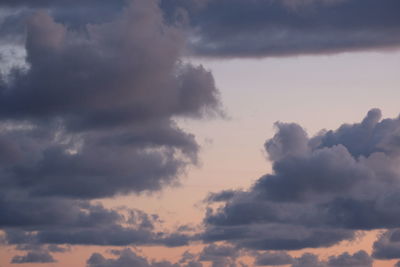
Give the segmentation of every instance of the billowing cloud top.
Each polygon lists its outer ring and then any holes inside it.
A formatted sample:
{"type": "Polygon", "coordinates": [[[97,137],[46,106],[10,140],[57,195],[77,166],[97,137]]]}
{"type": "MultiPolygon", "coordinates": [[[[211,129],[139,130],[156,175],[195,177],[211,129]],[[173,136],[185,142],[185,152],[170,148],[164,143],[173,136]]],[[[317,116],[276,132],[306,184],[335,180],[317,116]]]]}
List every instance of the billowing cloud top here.
{"type": "MultiPolygon", "coordinates": [[[[398,213],[400,185],[400,171],[399,167],[400,155],[400,118],[381,120],[380,110],[374,109],[369,112],[362,122],[354,124],[345,124],[335,131],[323,131],[310,139],[303,128],[297,124],[277,123],[277,134],[265,143],[265,147],[273,164],[273,172],[258,179],[250,190],[231,192],[228,199],[213,197],[209,201],[224,200],[224,205],[216,210],[209,210],[205,219],[207,229],[203,237],[205,241],[225,240],[244,248],[267,250],[294,250],[304,248],[328,247],[344,240],[354,239],[357,230],[364,230],[400,227],[400,218],[398,213]]],[[[376,255],[386,256],[380,252],[383,245],[376,244],[376,255]]]]}

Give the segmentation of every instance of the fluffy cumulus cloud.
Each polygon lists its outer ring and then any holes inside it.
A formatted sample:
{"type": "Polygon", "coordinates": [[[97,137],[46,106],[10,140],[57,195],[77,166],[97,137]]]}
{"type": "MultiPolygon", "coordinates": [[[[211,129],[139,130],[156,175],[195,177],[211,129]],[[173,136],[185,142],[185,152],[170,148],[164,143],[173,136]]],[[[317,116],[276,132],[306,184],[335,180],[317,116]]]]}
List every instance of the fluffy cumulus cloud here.
{"type": "Polygon", "coordinates": [[[191,41],[195,52],[202,55],[221,57],[253,57],[276,56],[300,54],[331,53],[345,51],[367,49],[378,49],[390,47],[398,47],[400,43],[399,33],[400,29],[400,20],[398,16],[400,5],[397,0],[278,0],[194,0],[190,1],[174,0],[175,1],[165,0],[163,4],[171,16],[190,25],[192,37],[191,41]]]}
{"type": "MultiPolygon", "coordinates": [[[[1,18],[1,30],[7,31],[8,40],[25,51],[26,57],[22,66],[11,62],[8,70],[0,73],[0,225],[6,234],[6,243],[13,245],[67,244],[98,245],[160,244],[168,246],[187,245],[188,236],[178,233],[168,233],[155,227],[158,217],[135,210],[108,209],[91,200],[133,193],[152,192],[177,183],[188,165],[196,164],[199,148],[195,136],[180,129],[175,120],[180,117],[199,118],[221,114],[217,90],[211,73],[201,66],[184,63],[185,37],[180,29],[166,24],[157,1],[134,0],[120,2],[100,1],[77,1],[67,6],[65,1],[0,1],[5,10],[1,18]],[[101,9],[108,10],[107,4],[116,8],[101,20],[90,20],[90,16],[62,12],[81,7],[99,16],[101,9]],[[19,21],[25,30],[21,31],[19,25],[12,27],[12,21],[19,21]]],[[[31,250],[27,255],[14,257],[13,263],[54,261],[48,252],[31,250]]]]}
{"type": "MultiPolygon", "coordinates": [[[[273,164],[273,171],[257,180],[250,189],[237,191],[225,198],[216,196],[225,196],[226,192],[212,195],[209,201],[223,201],[219,208],[209,208],[204,221],[206,228],[202,238],[207,242],[227,241],[239,247],[260,250],[295,250],[305,248],[329,247],[344,240],[351,240],[357,237],[357,231],[399,227],[400,218],[398,213],[400,186],[400,171],[399,167],[400,155],[400,118],[381,120],[381,112],[377,109],[372,109],[360,123],[345,124],[335,131],[323,131],[310,138],[301,126],[293,123],[276,123],[276,135],[265,143],[265,147],[273,164]]],[[[388,242],[382,240],[381,245],[375,244],[377,256],[379,248],[383,249],[388,242]]],[[[395,241],[395,235],[391,235],[391,240],[395,241]]],[[[266,258],[274,256],[266,254],[266,258]]],[[[388,239],[384,234],[383,239],[388,239]]]]}

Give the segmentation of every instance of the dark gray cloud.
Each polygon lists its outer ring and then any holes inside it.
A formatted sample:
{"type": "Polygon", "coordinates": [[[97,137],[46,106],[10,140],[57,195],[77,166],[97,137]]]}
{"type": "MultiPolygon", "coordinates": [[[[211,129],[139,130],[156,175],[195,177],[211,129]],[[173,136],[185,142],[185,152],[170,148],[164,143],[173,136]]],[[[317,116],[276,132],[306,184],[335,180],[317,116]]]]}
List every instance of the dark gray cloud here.
{"type": "Polygon", "coordinates": [[[52,17],[43,11],[36,13],[28,20],[26,46],[30,68],[27,73],[14,74],[13,83],[1,90],[1,104],[0,116],[9,119],[13,118],[20,119],[63,117],[69,127],[75,129],[123,125],[147,121],[167,119],[173,116],[200,116],[208,108],[214,108],[218,103],[212,75],[201,67],[181,63],[180,59],[185,39],[178,30],[163,24],[161,12],[153,1],[134,1],[111,23],[88,25],[85,32],[70,31],[65,25],[55,22],[52,17]]]}
{"type": "Polygon", "coordinates": [[[201,252],[194,254],[187,251],[183,253],[180,259],[177,263],[173,263],[166,261],[159,262],[140,256],[135,252],[130,249],[116,250],[111,251],[117,258],[108,259],[99,253],[95,253],[87,260],[87,267],[113,267],[134,266],[153,267],[157,266],[162,267],[166,266],[183,267],[199,267],[203,266],[202,262],[210,262],[212,267],[226,267],[249,266],[237,260],[241,256],[255,256],[254,266],[272,266],[289,265],[295,267],[372,267],[372,258],[363,250],[357,252],[353,254],[345,253],[335,256],[331,256],[326,260],[320,260],[317,255],[309,253],[305,253],[299,257],[293,257],[283,252],[274,252],[256,253],[249,251],[242,251],[230,246],[213,244],[203,248],[201,252]]]}
{"type": "Polygon", "coordinates": [[[187,245],[193,238],[188,231],[166,231],[157,215],[130,209],[109,209],[91,200],[128,194],[159,191],[166,186],[177,185],[187,166],[197,164],[199,148],[194,135],[183,131],[176,123],[177,118],[202,118],[221,114],[218,94],[212,74],[203,67],[183,62],[186,39],[181,29],[166,24],[157,1],[140,0],[120,1],[89,1],[0,1],[5,10],[0,15],[0,32],[4,37],[0,43],[0,179],[0,228],[5,234],[2,242],[27,253],[13,258],[13,263],[41,262],[54,262],[51,254],[65,252],[70,245],[124,246],[135,245],[157,245],[171,247],[187,245]],[[26,55],[25,63],[18,62],[14,56],[3,56],[9,46],[26,55]]]}
{"type": "Polygon", "coordinates": [[[19,40],[27,54],[25,66],[12,66],[9,71],[0,73],[0,228],[7,232],[7,243],[22,246],[26,244],[72,244],[95,245],[161,244],[168,246],[187,245],[189,237],[180,233],[168,233],[153,229],[156,217],[135,211],[126,218],[126,212],[93,204],[90,200],[127,194],[157,191],[168,185],[176,185],[188,165],[197,163],[199,147],[193,135],[180,129],[175,120],[182,117],[195,118],[221,114],[217,90],[211,73],[203,67],[182,62],[186,39],[181,30],[165,23],[157,1],[132,0],[128,1],[74,1],[1,1],[5,11],[0,19],[1,31],[12,37],[23,35],[19,40]],[[114,14],[102,20],[92,20],[80,13],[70,12],[75,8],[86,8],[98,17],[102,17],[102,9],[114,14]]]}
{"type": "Polygon", "coordinates": [[[184,267],[203,267],[203,265],[202,263],[198,261],[198,255],[190,253],[189,251],[185,251],[182,255],[181,258],[178,263],[182,265],[184,267]]]}
{"type": "Polygon", "coordinates": [[[400,20],[398,16],[400,5],[397,0],[385,0],[381,1],[369,0],[310,0],[301,1],[283,0],[257,0],[253,1],[239,0],[220,0],[188,1],[167,1],[163,1],[164,9],[174,18],[186,18],[186,22],[190,20],[191,44],[196,54],[214,57],[253,57],[276,56],[303,54],[331,53],[356,50],[371,49],[382,49],[390,47],[398,47],[400,42],[399,34],[400,28],[400,20]]]}
{"type": "Polygon", "coordinates": [[[39,228],[54,225],[64,228],[69,226],[70,227],[106,225],[122,222],[123,218],[117,211],[106,209],[100,205],[92,205],[86,202],[53,198],[22,198],[18,199],[14,196],[0,200],[0,211],[2,215],[0,221],[0,226],[10,228],[17,227],[28,228],[39,228]]]}
{"type": "Polygon", "coordinates": [[[273,173],[260,177],[249,190],[236,191],[223,201],[223,205],[216,209],[209,209],[204,220],[206,228],[202,238],[207,242],[220,241],[228,241],[240,247],[263,250],[295,250],[308,247],[328,247],[344,240],[352,240],[355,236],[355,231],[398,227],[400,220],[398,213],[400,185],[400,173],[398,168],[400,145],[399,141],[400,131],[400,118],[381,120],[380,110],[372,109],[360,123],[345,124],[335,131],[322,131],[310,139],[302,127],[296,124],[276,123],[277,134],[265,143],[265,147],[273,164],[273,173]]]}
{"type": "Polygon", "coordinates": [[[255,265],[260,266],[274,266],[287,265],[292,263],[293,261],[293,257],[288,254],[284,252],[264,252],[266,253],[261,253],[257,255],[255,261],[255,265]]]}
{"type": "MultiPolygon", "coordinates": [[[[296,225],[292,225],[285,223],[280,224],[262,223],[255,223],[240,225],[241,226],[233,225],[215,226],[210,223],[202,237],[205,242],[226,241],[230,242],[242,248],[261,250],[296,250],[304,248],[308,248],[329,247],[343,240],[352,240],[355,236],[354,232],[350,230],[325,228],[312,228],[296,225]]],[[[242,215],[247,217],[247,214],[242,215]]]]}
{"type": "MultiPolygon", "coordinates": [[[[161,0],[160,5],[167,22],[173,25],[183,25],[190,37],[189,42],[192,52],[201,56],[222,57],[256,57],[307,54],[331,53],[360,50],[394,48],[399,46],[400,20],[397,15],[400,9],[399,1],[393,0],[376,1],[372,0],[255,0],[250,2],[245,0],[161,0]]],[[[46,0],[32,1],[22,0],[18,1],[4,0],[0,4],[6,7],[20,8],[25,7],[36,8],[40,7],[50,9],[57,19],[73,27],[79,28],[88,23],[110,21],[125,5],[125,1],[96,1],[92,0],[78,1],[67,1],[63,0],[51,1],[46,0]]]]}
{"type": "Polygon", "coordinates": [[[0,145],[3,149],[0,155],[0,160],[4,162],[1,169],[2,175],[1,182],[11,188],[23,190],[33,196],[60,196],[84,199],[95,198],[148,190],[159,190],[163,186],[176,182],[177,176],[181,174],[187,164],[196,163],[198,147],[193,135],[187,134],[175,126],[171,127],[166,123],[160,123],[146,127],[119,131],[109,131],[102,133],[95,132],[79,134],[66,134],[61,131],[49,127],[41,128],[4,131],[0,134],[0,145]]]}
{"type": "Polygon", "coordinates": [[[47,204],[52,201],[48,199],[42,202],[37,202],[30,206],[26,205],[16,206],[13,214],[8,214],[2,211],[5,218],[12,218],[16,221],[7,221],[2,225],[6,234],[5,239],[7,245],[16,245],[16,249],[25,250],[41,249],[44,244],[50,244],[47,248],[47,252],[65,252],[68,248],[56,246],[65,244],[72,245],[128,246],[129,245],[159,245],[172,247],[188,245],[189,241],[193,239],[192,235],[165,231],[162,229],[162,225],[157,216],[148,214],[142,211],[129,209],[124,211],[107,209],[99,205],[95,205],[84,202],[75,203],[70,200],[59,203],[54,199],[55,203],[51,206],[47,204]]]}
{"type": "Polygon", "coordinates": [[[29,252],[25,255],[21,256],[14,256],[12,259],[11,263],[17,264],[28,263],[49,263],[56,262],[52,256],[52,255],[47,252],[33,251],[34,252],[29,252]]]}
{"type": "Polygon", "coordinates": [[[181,57],[184,46],[184,37],[179,30],[164,23],[161,12],[155,1],[131,1],[112,22],[86,25],[84,30],[74,30],[62,23],[56,22],[52,16],[42,10],[34,13],[27,21],[27,34],[26,38],[27,69],[15,69],[9,73],[5,82],[0,84],[0,118],[4,123],[13,124],[14,128],[22,123],[29,124],[28,129],[1,130],[1,137],[9,148],[6,152],[18,157],[9,165],[4,179],[20,184],[34,195],[58,195],[83,198],[95,198],[148,190],[159,190],[162,186],[176,182],[177,176],[181,174],[187,164],[195,163],[198,149],[194,136],[181,130],[173,120],[177,117],[199,117],[218,112],[218,96],[212,74],[201,66],[182,63],[181,57]],[[22,145],[28,145],[31,150],[23,149],[22,145]]]}
{"type": "Polygon", "coordinates": [[[71,247],[69,246],[65,247],[57,245],[51,244],[52,245],[48,245],[47,248],[49,252],[58,253],[63,253],[71,251],[71,247]]]}
{"type": "Polygon", "coordinates": [[[102,255],[98,253],[94,253],[87,261],[87,267],[133,267],[131,266],[140,267],[202,267],[201,263],[193,261],[187,261],[184,255],[179,263],[172,263],[168,261],[158,261],[150,260],[144,257],[139,255],[130,249],[129,248],[119,251],[115,251],[114,254],[118,256],[116,259],[107,259],[102,255]]]}
{"type": "Polygon", "coordinates": [[[149,263],[147,259],[143,257],[139,256],[130,249],[126,249],[122,251],[117,259],[108,259],[104,258],[101,254],[95,253],[88,259],[87,264],[88,267],[127,267],[135,266],[142,267],[151,267],[160,266],[164,267],[175,266],[169,262],[149,263]]]}
{"type": "Polygon", "coordinates": [[[328,266],[331,267],[372,267],[373,261],[373,260],[370,255],[369,255],[364,251],[362,250],[357,252],[352,255],[346,252],[338,256],[333,256],[329,257],[328,262],[328,266]]]}
{"type": "MultiPolygon", "coordinates": [[[[2,53],[4,49],[2,46],[6,44],[11,44],[15,45],[18,44],[22,45],[23,41],[25,26],[24,19],[28,14],[25,9],[7,8],[3,8],[0,14],[0,33],[2,37],[0,41],[0,46],[2,53]]],[[[0,65],[7,64],[3,59],[0,65]]]]}
{"type": "Polygon", "coordinates": [[[5,6],[36,6],[45,7],[54,5],[54,6],[70,4],[73,5],[92,5],[96,6],[97,5],[106,4],[111,1],[103,0],[54,0],[38,0],[34,1],[26,0],[1,0],[0,5],[5,6]]]}
{"type": "Polygon", "coordinates": [[[225,190],[220,192],[214,193],[209,193],[209,194],[206,199],[206,202],[222,202],[227,201],[232,198],[235,194],[236,192],[233,190],[225,190]]]}
{"type": "Polygon", "coordinates": [[[74,0],[70,1],[66,0],[37,0],[33,1],[25,0],[0,0],[0,8],[11,10],[24,9],[33,8],[31,9],[44,8],[50,10],[55,16],[59,20],[70,25],[79,25],[91,22],[103,22],[111,19],[130,1],[120,0],[111,1],[105,0],[74,0]]]}
{"type": "Polygon", "coordinates": [[[325,263],[320,261],[317,255],[309,253],[306,253],[301,256],[301,257],[294,259],[294,262],[291,267],[327,267],[325,263]]]}
{"type": "Polygon", "coordinates": [[[342,254],[335,256],[331,256],[326,260],[320,260],[318,256],[314,254],[310,253],[304,253],[301,257],[295,258],[291,258],[293,263],[290,267],[372,267],[373,260],[365,251],[361,250],[353,254],[350,254],[346,252],[342,254]]]}
{"type": "Polygon", "coordinates": [[[386,231],[379,236],[378,240],[375,241],[373,245],[373,251],[372,255],[374,258],[381,259],[400,259],[400,230],[398,229],[392,229],[394,230],[390,230],[386,231]]]}
{"type": "Polygon", "coordinates": [[[211,262],[212,266],[213,267],[235,267],[237,266],[236,261],[237,257],[240,255],[238,250],[234,247],[230,246],[222,245],[219,246],[214,244],[212,244],[203,248],[203,249],[199,256],[199,261],[204,261],[211,262]]]}

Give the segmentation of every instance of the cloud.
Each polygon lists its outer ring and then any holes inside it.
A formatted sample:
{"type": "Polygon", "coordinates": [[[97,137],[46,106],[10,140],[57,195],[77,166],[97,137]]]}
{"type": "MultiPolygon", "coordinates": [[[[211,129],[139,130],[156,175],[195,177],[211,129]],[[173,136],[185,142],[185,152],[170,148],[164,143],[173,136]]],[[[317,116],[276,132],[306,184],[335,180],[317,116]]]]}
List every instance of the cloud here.
{"type": "Polygon", "coordinates": [[[258,266],[274,266],[287,265],[292,263],[293,262],[293,258],[288,254],[284,252],[266,252],[264,253],[258,254],[255,260],[255,265],[258,266]]]}
{"type": "Polygon", "coordinates": [[[210,262],[212,267],[225,267],[229,266],[234,267],[239,266],[236,261],[240,254],[238,250],[231,246],[219,245],[212,244],[204,247],[202,251],[196,254],[193,254],[188,251],[184,252],[178,262],[174,263],[167,261],[155,261],[139,255],[135,252],[128,248],[126,249],[113,251],[113,254],[117,256],[117,258],[109,259],[98,253],[94,253],[87,261],[87,267],[111,267],[115,266],[122,267],[126,266],[149,267],[201,267],[203,266],[202,262],[210,262]]]}
{"type": "MultiPolygon", "coordinates": [[[[365,251],[361,250],[351,255],[347,252],[336,256],[331,256],[326,260],[320,260],[317,255],[310,253],[305,253],[297,258],[291,257],[287,254],[285,255],[281,253],[275,255],[280,255],[279,259],[285,259],[287,265],[292,262],[291,267],[338,267],[372,267],[372,259],[365,251]]],[[[284,265],[278,262],[283,262],[282,260],[276,262],[279,264],[264,264],[267,265],[284,265]]],[[[272,259],[276,259],[278,258],[272,256],[271,260],[272,259]]]]}
{"type": "Polygon", "coordinates": [[[296,250],[304,248],[310,248],[329,247],[343,240],[353,240],[355,236],[354,232],[349,230],[323,228],[319,229],[308,228],[303,226],[280,224],[257,224],[253,223],[248,225],[234,226],[229,225],[221,226],[209,225],[202,237],[205,242],[228,241],[242,248],[261,250],[296,250]]]}
{"type": "MultiPolygon", "coordinates": [[[[65,251],[62,247],[54,246],[63,244],[76,245],[124,246],[133,245],[160,245],[170,247],[182,246],[187,245],[194,237],[190,235],[162,230],[162,225],[159,221],[158,217],[154,215],[150,215],[138,210],[129,210],[130,213],[122,212],[118,210],[110,209],[105,209],[103,206],[90,204],[86,202],[74,203],[65,202],[63,207],[60,203],[55,203],[53,207],[43,207],[34,209],[30,206],[25,210],[17,210],[23,215],[17,214],[3,214],[7,217],[13,218],[17,222],[25,218],[24,224],[18,224],[13,221],[7,223],[3,227],[6,234],[5,238],[7,245],[16,245],[18,249],[29,249],[40,248],[45,244],[50,244],[47,251],[54,252],[61,252],[65,251]],[[133,220],[132,213],[135,213],[133,220]]],[[[39,204],[45,205],[48,202],[40,202],[39,204]]]]}
{"type": "Polygon", "coordinates": [[[3,177],[9,183],[24,184],[23,189],[34,195],[52,195],[83,198],[109,197],[118,194],[158,190],[166,185],[176,183],[177,178],[188,164],[196,164],[198,148],[194,135],[185,132],[176,125],[175,119],[179,117],[199,118],[211,114],[220,114],[218,94],[212,74],[201,66],[182,63],[181,57],[184,49],[184,37],[178,29],[165,24],[161,12],[155,1],[137,1],[130,2],[112,22],[86,25],[83,30],[75,30],[57,21],[45,11],[36,11],[27,21],[26,51],[27,55],[27,69],[13,69],[6,78],[8,82],[0,83],[0,118],[2,125],[13,125],[13,129],[0,131],[1,143],[9,147],[3,157],[14,157],[3,177]],[[29,128],[21,129],[17,127],[27,123],[29,128]]]}
{"type": "Polygon", "coordinates": [[[295,261],[292,265],[291,267],[327,267],[324,263],[320,261],[317,255],[309,253],[305,253],[300,257],[295,259],[295,261]]]}
{"type": "Polygon", "coordinates": [[[122,251],[118,259],[108,259],[104,258],[101,254],[96,253],[91,256],[87,261],[87,265],[91,267],[106,267],[119,266],[123,267],[124,266],[128,267],[129,266],[133,266],[144,267],[153,266],[153,265],[148,263],[147,259],[144,258],[137,255],[132,251],[128,249],[122,251]]]}
{"type": "Polygon", "coordinates": [[[176,127],[168,129],[163,129],[164,123],[159,123],[154,130],[149,128],[118,131],[113,131],[84,133],[76,135],[57,130],[52,127],[5,131],[0,134],[1,143],[4,148],[0,157],[5,161],[2,170],[3,175],[2,180],[11,188],[25,191],[33,196],[60,196],[84,199],[96,198],[136,192],[160,190],[163,186],[174,183],[187,165],[196,163],[198,147],[193,136],[185,133],[176,127]]]}
{"type": "Polygon", "coordinates": [[[209,193],[205,201],[208,202],[222,202],[226,201],[230,199],[235,195],[235,191],[233,190],[225,190],[220,192],[214,193],[209,193]]]}
{"type": "Polygon", "coordinates": [[[398,1],[394,0],[377,1],[373,0],[304,0],[299,1],[287,0],[257,0],[253,1],[239,0],[221,0],[189,1],[191,4],[179,0],[173,1],[163,1],[165,9],[170,16],[178,19],[182,17],[183,9],[189,21],[191,33],[191,44],[195,53],[202,56],[219,57],[259,57],[330,53],[359,50],[382,49],[399,46],[400,41],[399,37],[400,23],[396,12],[400,7],[398,1]]]}
{"type": "Polygon", "coordinates": [[[47,252],[28,252],[26,255],[22,256],[14,256],[12,259],[11,263],[17,264],[28,263],[49,263],[56,262],[52,256],[47,252]]]}
{"type": "MultiPolygon", "coordinates": [[[[12,263],[55,262],[50,253],[65,252],[65,248],[57,245],[98,245],[105,246],[158,245],[170,247],[188,245],[191,235],[166,231],[159,224],[158,217],[136,210],[108,209],[90,200],[126,194],[156,191],[166,186],[177,184],[187,165],[197,163],[199,147],[193,135],[180,129],[175,122],[176,117],[199,118],[220,112],[218,96],[211,73],[200,66],[195,66],[180,62],[184,41],[179,30],[165,25],[160,11],[155,3],[150,1],[132,1],[116,19],[105,24],[90,24],[82,31],[55,20],[53,16],[44,11],[34,13],[27,22],[27,36],[26,40],[27,66],[13,68],[0,84],[0,102],[4,103],[11,101],[27,108],[17,109],[12,105],[0,107],[0,227],[5,233],[4,243],[28,253],[13,258],[12,263]]],[[[187,266],[201,266],[194,262],[187,266]]]]}
{"type": "MultiPolygon", "coordinates": [[[[14,65],[0,76],[0,227],[6,234],[6,243],[20,249],[49,246],[45,253],[59,252],[57,245],[146,245],[185,246],[192,237],[187,234],[163,230],[157,216],[136,210],[106,208],[94,201],[109,197],[158,191],[167,186],[176,186],[189,165],[197,165],[199,148],[194,135],[183,130],[176,123],[176,118],[196,119],[222,115],[218,92],[212,73],[204,68],[183,61],[186,40],[182,30],[166,23],[157,1],[137,0],[118,2],[88,0],[71,3],[67,1],[1,1],[0,5],[7,6],[4,17],[0,18],[0,30],[17,37],[16,45],[26,52],[25,66],[14,65]],[[70,10],[82,7],[99,17],[110,6],[110,16],[94,19],[70,10]],[[20,24],[11,28],[13,20],[20,24]],[[20,31],[20,26],[27,30],[20,31]]],[[[15,259],[20,262],[29,260],[43,252],[36,249],[15,259]]]]}
{"type": "Polygon", "coordinates": [[[174,264],[168,261],[151,261],[144,257],[138,255],[133,251],[128,248],[117,252],[118,256],[116,259],[108,259],[98,253],[94,253],[87,261],[87,267],[129,267],[133,266],[138,267],[199,267],[203,266],[200,263],[190,262],[184,265],[178,264],[174,264]]]}
{"type": "MultiPolygon", "coordinates": [[[[71,1],[65,0],[58,0],[54,1],[50,0],[38,0],[33,2],[28,0],[0,0],[0,5],[7,6],[19,6],[23,5],[28,6],[43,6],[56,5],[67,4],[65,3],[71,2],[75,4],[79,3],[84,5],[87,4],[94,4],[97,2],[101,2],[99,1],[87,0],[80,1],[76,0],[71,1]]],[[[102,2],[108,2],[106,1],[101,1],[102,2]]]]}
{"type": "Polygon", "coordinates": [[[333,267],[341,267],[339,266],[348,267],[364,267],[362,266],[369,267],[367,266],[372,267],[373,259],[364,251],[362,250],[357,252],[352,255],[346,252],[338,256],[333,256],[329,257],[328,262],[328,266],[333,267]]]}
{"type": "Polygon", "coordinates": [[[1,227],[15,227],[30,228],[35,227],[39,228],[48,225],[57,225],[64,228],[69,227],[94,226],[99,225],[108,225],[122,221],[122,216],[115,210],[107,209],[100,205],[92,205],[84,201],[77,201],[52,198],[15,199],[10,197],[2,200],[0,203],[0,210],[2,215],[0,222],[1,227]]]}
{"type": "Polygon", "coordinates": [[[400,186],[399,154],[400,118],[381,120],[380,110],[372,109],[360,123],[345,124],[335,131],[322,131],[314,137],[309,137],[300,125],[294,124],[276,123],[277,133],[264,144],[273,165],[273,172],[260,177],[250,189],[236,191],[223,201],[222,206],[216,209],[209,208],[204,221],[206,229],[202,236],[206,242],[227,241],[240,247],[262,250],[295,250],[305,248],[329,247],[344,240],[352,240],[358,236],[356,231],[399,227],[398,211],[400,186]]]}
{"type": "Polygon", "coordinates": [[[200,116],[205,109],[215,107],[218,103],[216,98],[217,94],[211,74],[199,66],[179,63],[185,39],[178,30],[163,24],[162,13],[153,1],[133,1],[118,18],[108,23],[88,25],[83,33],[71,31],[64,25],[56,22],[45,11],[39,11],[29,19],[26,46],[30,68],[29,72],[15,77],[11,88],[2,88],[0,116],[20,119],[62,116],[70,128],[90,128],[111,125],[116,126],[176,116],[200,116]],[[70,89],[72,83],[74,90],[70,89]],[[114,101],[108,101],[111,97],[114,101]]]}
{"type": "MultiPolygon", "coordinates": [[[[379,50],[398,47],[400,40],[398,36],[400,23],[396,11],[400,9],[398,1],[393,0],[376,1],[372,0],[255,0],[250,2],[245,0],[162,0],[160,6],[168,24],[182,26],[186,31],[189,37],[189,44],[191,52],[200,56],[221,57],[259,57],[330,53],[363,50],[379,50]]],[[[52,1],[44,0],[34,1],[20,0],[16,1],[4,0],[0,2],[3,7],[23,8],[49,8],[56,18],[69,26],[79,28],[89,23],[107,22],[113,20],[124,6],[124,1],[95,1],[91,0],[77,1],[68,1],[62,0],[52,1]]]]}
{"type": "Polygon", "coordinates": [[[228,246],[211,244],[203,248],[203,249],[199,256],[199,261],[207,261],[211,262],[212,266],[215,267],[220,267],[229,266],[236,267],[236,260],[239,255],[239,253],[237,249],[231,246],[228,246]]]}
{"type": "Polygon", "coordinates": [[[377,259],[400,259],[400,230],[398,229],[394,229],[386,231],[379,236],[378,240],[375,241],[373,245],[373,249],[372,256],[377,259]]]}
{"type": "Polygon", "coordinates": [[[139,255],[131,249],[115,250],[111,253],[118,257],[108,259],[99,253],[95,253],[87,260],[87,267],[111,267],[116,266],[121,267],[125,266],[156,267],[172,266],[177,267],[199,267],[203,266],[202,262],[210,262],[210,266],[217,267],[225,267],[248,266],[245,264],[236,260],[242,255],[249,256],[256,256],[254,264],[257,266],[272,266],[289,265],[292,267],[303,267],[301,266],[313,267],[372,267],[372,258],[363,250],[357,252],[353,254],[345,253],[335,256],[331,256],[325,260],[320,260],[317,255],[310,253],[305,253],[299,257],[293,257],[283,252],[274,252],[256,253],[248,251],[240,251],[230,246],[213,244],[203,248],[201,252],[194,254],[187,251],[183,253],[179,261],[176,263],[165,261],[158,262],[139,255]]]}

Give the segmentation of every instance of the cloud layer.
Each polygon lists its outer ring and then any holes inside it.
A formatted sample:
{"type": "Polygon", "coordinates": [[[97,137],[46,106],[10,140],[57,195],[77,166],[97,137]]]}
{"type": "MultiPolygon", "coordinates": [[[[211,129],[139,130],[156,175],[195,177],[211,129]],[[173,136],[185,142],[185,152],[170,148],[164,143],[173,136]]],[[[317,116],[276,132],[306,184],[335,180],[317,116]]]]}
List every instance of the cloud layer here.
{"type": "MultiPolygon", "coordinates": [[[[397,15],[400,8],[398,1],[393,0],[254,0],[161,0],[160,6],[169,24],[178,25],[184,29],[189,37],[190,50],[196,55],[215,57],[261,57],[332,53],[362,50],[377,50],[398,48],[400,43],[400,20],[397,15]]],[[[74,27],[88,23],[112,20],[124,6],[124,1],[95,1],[91,0],[77,1],[67,1],[63,0],[51,1],[46,0],[32,1],[20,0],[16,1],[2,0],[0,5],[13,8],[28,7],[38,8],[42,7],[51,8],[57,19],[74,27]]],[[[8,28],[16,23],[8,23],[8,28]]]]}
{"type": "Polygon", "coordinates": [[[166,0],[162,2],[172,16],[182,19],[190,24],[191,38],[193,49],[197,54],[215,57],[256,57],[330,53],[358,50],[398,47],[400,43],[399,35],[400,27],[400,20],[397,14],[400,9],[400,3],[395,0],[385,0],[381,1],[369,0],[303,0],[299,1],[287,0],[256,0],[252,1],[240,0],[193,0],[188,2],[179,0],[171,1],[166,0]],[[181,8],[172,8],[173,3],[181,8]]]}

